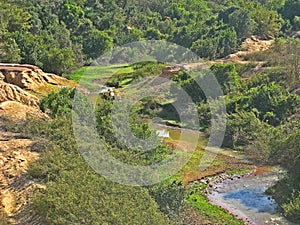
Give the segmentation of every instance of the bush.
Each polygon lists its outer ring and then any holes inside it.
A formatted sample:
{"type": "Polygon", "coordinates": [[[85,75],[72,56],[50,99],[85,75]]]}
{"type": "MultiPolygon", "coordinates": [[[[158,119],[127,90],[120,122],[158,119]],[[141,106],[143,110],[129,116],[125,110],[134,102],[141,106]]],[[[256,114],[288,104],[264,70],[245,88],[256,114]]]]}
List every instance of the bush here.
{"type": "MultiPolygon", "coordinates": [[[[300,103],[300,99],[297,95],[288,93],[283,87],[273,82],[265,84],[248,89],[243,92],[227,98],[227,112],[230,113],[238,112],[240,110],[245,110],[250,111],[255,110],[259,119],[268,123],[272,125],[276,126],[283,122],[291,115],[295,112],[300,103]]],[[[262,77],[258,79],[258,83],[260,79],[266,79],[262,77]]]]}
{"type": "Polygon", "coordinates": [[[61,115],[70,113],[72,108],[72,97],[73,99],[75,93],[75,89],[62,88],[59,93],[54,92],[50,93],[50,94],[42,99],[39,104],[40,107],[43,112],[47,112],[50,116],[54,117],[55,116],[61,116],[61,115]]]}
{"type": "Polygon", "coordinates": [[[297,194],[293,195],[293,196],[289,203],[283,204],[282,209],[283,207],[284,213],[284,215],[292,221],[297,222],[299,222],[300,220],[300,192],[297,194]]]}
{"type": "Polygon", "coordinates": [[[173,224],[158,210],[158,206],[145,189],[141,187],[132,187],[117,184],[102,177],[93,171],[89,166],[82,158],[78,151],[71,124],[71,119],[65,116],[53,118],[51,123],[43,125],[43,132],[37,132],[35,128],[28,132],[33,136],[47,137],[51,144],[47,145],[40,160],[31,165],[28,173],[35,178],[42,180],[47,184],[47,190],[38,190],[34,199],[34,205],[37,212],[51,224],[155,224],[173,224]]]}
{"type": "Polygon", "coordinates": [[[239,76],[235,68],[235,66],[232,62],[231,64],[215,64],[210,67],[211,70],[214,74],[217,80],[222,87],[223,90],[225,94],[234,90],[235,89],[240,87],[239,76]]]}

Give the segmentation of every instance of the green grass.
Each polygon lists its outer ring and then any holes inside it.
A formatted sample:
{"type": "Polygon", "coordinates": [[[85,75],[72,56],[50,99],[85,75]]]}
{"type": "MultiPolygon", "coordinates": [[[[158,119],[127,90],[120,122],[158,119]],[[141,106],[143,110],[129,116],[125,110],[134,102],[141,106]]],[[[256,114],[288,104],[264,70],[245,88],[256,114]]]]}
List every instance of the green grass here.
{"type": "Polygon", "coordinates": [[[108,79],[115,74],[129,73],[133,72],[133,68],[130,66],[126,64],[116,64],[118,65],[102,66],[89,66],[83,67],[79,69],[73,73],[69,75],[68,76],[68,80],[69,79],[76,82],[80,82],[80,84],[84,86],[91,87],[95,86],[95,82],[99,83],[104,84],[106,79],[108,79]]]}
{"type": "Polygon", "coordinates": [[[133,78],[129,78],[122,80],[120,83],[121,86],[124,86],[132,82],[133,80],[133,78]]]}
{"type": "Polygon", "coordinates": [[[200,148],[198,146],[188,162],[175,176],[178,179],[182,181],[188,180],[191,178],[188,176],[191,176],[198,173],[199,171],[199,165],[204,153],[203,154],[203,150],[200,148]]]}
{"type": "Polygon", "coordinates": [[[252,171],[249,169],[241,169],[239,170],[232,170],[226,171],[227,174],[234,175],[235,174],[236,175],[240,175],[249,173],[252,171]]]}
{"type": "Polygon", "coordinates": [[[167,64],[163,64],[154,62],[146,62],[142,63],[137,63],[130,66],[130,69],[126,70],[121,70],[120,72],[113,74],[107,83],[111,86],[118,87],[116,88],[121,88],[127,85],[133,81],[134,80],[140,79],[142,78],[158,76],[160,74],[161,74],[162,70],[166,65],[167,64]]]}
{"type": "Polygon", "coordinates": [[[196,208],[201,214],[202,215],[211,221],[215,223],[222,224],[226,224],[235,225],[244,224],[243,222],[235,218],[234,216],[227,213],[223,210],[217,206],[210,204],[205,196],[194,194],[189,196],[188,201],[188,202],[196,208]]]}
{"type": "Polygon", "coordinates": [[[120,64],[105,66],[89,66],[83,67],[79,69],[73,73],[68,75],[67,78],[78,83],[82,86],[92,89],[93,88],[97,88],[99,84],[106,84],[109,80],[111,84],[118,82],[120,87],[127,85],[135,79],[137,78],[151,76],[160,74],[162,68],[166,66],[165,64],[150,63],[130,65],[126,64],[120,64]]]}
{"type": "Polygon", "coordinates": [[[196,208],[199,213],[201,214],[201,218],[208,220],[214,224],[224,224],[236,225],[240,225],[244,224],[242,220],[235,218],[233,215],[229,214],[224,210],[217,206],[210,204],[204,192],[207,187],[207,185],[203,183],[196,183],[189,187],[189,191],[187,195],[186,201],[196,208]]]}

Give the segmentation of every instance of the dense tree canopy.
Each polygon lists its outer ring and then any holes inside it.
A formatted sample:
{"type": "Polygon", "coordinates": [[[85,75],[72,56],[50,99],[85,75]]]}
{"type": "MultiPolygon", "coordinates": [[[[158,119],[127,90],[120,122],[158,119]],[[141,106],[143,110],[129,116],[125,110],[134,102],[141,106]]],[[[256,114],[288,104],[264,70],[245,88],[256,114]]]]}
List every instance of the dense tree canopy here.
{"type": "Polygon", "coordinates": [[[1,23],[0,31],[1,49],[0,60],[4,62],[15,62],[35,64],[50,72],[61,74],[67,73],[83,64],[88,63],[113,47],[134,41],[142,40],[163,39],[190,48],[203,58],[214,58],[223,57],[235,51],[240,43],[240,39],[254,34],[278,36],[282,25],[291,23],[295,25],[295,29],[298,25],[298,10],[299,1],[293,0],[286,1],[280,0],[240,1],[192,0],[183,0],[137,1],[127,0],[121,1],[109,0],[105,1],[75,0],[38,1],[18,0],[0,0],[0,13],[1,23]],[[58,63],[49,63],[54,60],[60,62],[62,58],[68,59],[58,63]]]}
{"type": "MultiPolygon", "coordinates": [[[[227,127],[223,146],[243,151],[253,160],[259,163],[269,163],[280,164],[288,170],[287,175],[277,187],[281,196],[277,200],[286,216],[297,222],[300,214],[300,174],[299,130],[300,126],[299,98],[300,76],[299,58],[300,40],[283,37],[300,29],[300,0],[153,0],[149,1],[115,0],[0,0],[0,62],[35,64],[48,72],[64,75],[83,65],[88,65],[104,53],[117,46],[140,40],[162,40],[169,41],[190,49],[202,58],[212,59],[225,57],[239,49],[243,39],[253,35],[258,35],[264,38],[279,37],[268,51],[247,56],[254,64],[215,64],[209,68],[222,87],[225,97],[227,112],[227,127]],[[260,68],[255,65],[259,61],[263,61],[260,68]]],[[[30,175],[47,183],[48,189],[38,191],[34,203],[40,214],[51,224],[173,224],[166,216],[179,212],[185,197],[185,193],[181,183],[170,181],[147,188],[134,188],[113,183],[96,174],[87,166],[79,155],[72,131],[70,116],[75,90],[63,88],[59,93],[51,93],[40,101],[40,108],[52,118],[51,122],[31,123],[21,131],[28,132],[30,136],[48,139],[42,158],[30,168],[30,175]]],[[[169,156],[171,150],[158,140],[154,131],[146,124],[141,122],[138,113],[148,116],[157,116],[176,123],[179,117],[169,103],[162,103],[152,98],[144,99],[139,109],[134,109],[129,119],[130,126],[135,136],[140,138],[155,137],[150,140],[160,142],[152,151],[140,152],[142,146],[132,149],[125,144],[118,142],[111,120],[112,101],[108,98],[100,100],[95,109],[96,127],[101,139],[108,147],[109,152],[120,160],[135,165],[147,165],[158,162],[169,156]]],[[[199,114],[200,126],[193,129],[209,130],[211,110],[204,93],[198,84],[206,76],[202,74],[193,76],[182,71],[173,76],[172,93],[175,101],[184,100],[173,94],[181,87],[191,96],[199,114]]],[[[146,63],[134,65],[125,73],[116,73],[107,80],[107,85],[120,88],[139,78],[152,76],[156,73],[160,73],[165,64],[146,63]]],[[[139,59],[139,53],[131,49],[126,49],[110,62],[119,64],[129,57],[139,59]]],[[[165,52],[160,47],[154,50],[161,56],[161,61],[171,61],[176,58],[172,50],[165,52]]],[[[83,113],[92,106],[83,99],[79,99],[78,107],[83,113]]],[[[125,120],[121,105],[117,121],[125,120]]],[[[125,133],[122,127],[118,131],[125,133]]]]}

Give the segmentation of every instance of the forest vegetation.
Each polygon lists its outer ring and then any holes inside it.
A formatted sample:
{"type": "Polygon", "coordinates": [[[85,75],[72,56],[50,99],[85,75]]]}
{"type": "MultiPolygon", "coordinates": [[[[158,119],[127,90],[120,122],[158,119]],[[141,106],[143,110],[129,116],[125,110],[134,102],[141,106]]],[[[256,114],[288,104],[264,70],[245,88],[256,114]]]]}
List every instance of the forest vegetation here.
{"type": "MultiPolygon", "coordinates": [[[[300,30],[300,0],[229,0],[225,1],[213,0],[154,0],[148,1],[116,0],[0,0],[0,62],[20,63],[37,65],[46,71],[58,74],[78,82],[95,59],[114,47],[140,40],[165,40],[190,49],[205,60],[213,60],[225,57],[239,50],[244,39],[256,35],[263,39],[275,39],[271,47],[266,51],[249,54],[243,56],[248,63],[216,63],[209,68],[222,87],[227,111],[227,125],[223,147],[243,152],[256,164],[280,165],[287,170],[285,177],[269,190],[279,205],[284,216],[295,222],[300,221],[300,84],[300,39],[290,37],[293,32],[300,30]],[[257,69],[257,61],[262,65],[257,69]]],[[[118,184],[106,179],[98,174],[85,162],[78,149],[72,128],[72,112],[81,113],[72,108],[75,89],[62,88],[59,92],[52,92],[41,100],[39,104],[41,110],[50,116],[50,120],[29,119],[15,126],[5,123],[5,128],[37,141],[36,150],[42,154],[42,158],[30,166],[29,175],[46,184],[48,188],[36,190],[33,200],[33,207],[47,224],[190,224],[196,220],[201,224],[243,224],[243,222],[219,208],[209,204],[205,196],[206,184],[195,184],[187,186],[175,176],[159,184],[143,187],[134,187],[118,184]]],[[[101,139],[107,146],[110,153],[123,162],[133,165],[147,165],[163,160],[169,156],[173,149],[161,142],[153,151],[141,152],[119,143],[115,137],[110,118],[112,99],[104,98],[98,101],[95,108],[97,130],[101,139]]],[[[154,98],[142,100],[133,110],[130,119],[131,128],[137,137],[149,137],[154,132],[147,123],[140,123],[141,119],[159,117],[180,125],[177,115],[169,104],[154,98]]],[[[103,73],[107,85],[119,88],[127,86],[136,79],[156,75],[167,65],[160,63],[146,63],[131,65],[123,65],[121,70],[110,77],[106,77],[114,67],[97,67],[95,73],[103,73]]],[[[200,124],[197,130],[209,133],[211,113],[207,100],[196,81],[203,79],[202,76],[191,77],[185,70],[172,77],[172,81],[184,89],[192,98],[197,107],[200,124]]],[[[128,57],[139,57],[131,52],[126,52],[115,60],[111,64],[121,64],[128,57]]],[[[84,110],[92,107],[82,95],[79,109],[84,110]]],[[[0,214],[0,224],[4,224],[5,215],[0,214]]],[[[168,56],[167,62],[172,63],[173,56],[168,56]]],[[[94,73],[87,81],[92,81],[94,73]]]]}
{"type": "Polygon", "coordinates": [[[215,0],[162,0],[144,1],[124,0],[120,1],[110,0],[56,0],[52,1],[44,0],[40,1],[18,0],[1,0],[1,25],[0,29],[1,51],[0,58],[2,62],[24,63],[36,65],[48,72],[52,72],[60,75],[65,74],[84,65],[89,65],[92,61],[111,48],[135,41],[144,40],[165,40],[190,49],[201,57],[210,59],[224,57],[237,50],[241,44],[241,40],[254,34],[264,37],[276,37],[285,35],[300,28],[299,9],[299,0],[260,0],[256,1],[238,0],[219,1],[215,0]]]}

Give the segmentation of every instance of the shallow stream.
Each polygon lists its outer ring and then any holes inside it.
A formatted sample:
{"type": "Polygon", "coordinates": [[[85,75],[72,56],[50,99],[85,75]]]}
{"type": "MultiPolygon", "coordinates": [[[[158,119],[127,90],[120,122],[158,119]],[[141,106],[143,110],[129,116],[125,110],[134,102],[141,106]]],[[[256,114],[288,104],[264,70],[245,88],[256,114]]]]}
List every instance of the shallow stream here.
{"type": "Polygon", "coordinates": [[[209,190],[208,198],[212,203],[221,207],[227,210],[231,213],[245,220],[247,224],[263,225],[267,224],[278,225],[289,225],[293,224],[284,219],[277,211],[277,205],[273,199],[264,192],[283,176],[284,171],[277,167],[260,167],[255,173],[244,176],[236,176],[230,179],[226,179],[213,185],[209,190]]]}
{"type": "MultiPolygon", "coordinates": [[[[213,183],[212,187],[208,191],[208,197],[212,204],[217,205],[227,210],[231,213],[244,220],[246,224],[257,225],[294,225],[294,223],[289,222],[278,213],[278,207],[276,203],[269,195],[265,194],[265,191],[283,177],[285,172],[279,167],[266,167],[257,168],[255,172],[244,176],[236,175],[229,179],[223,179],[213,183]]],[[[180,136],[180,128],[176,128],[163,125],[155,124],[155,129],[166,130],[172,139],[178,140],[180,136]]],[[[237,158],[244,161],[247,161],[246,157],[238,152],[228,149],[222,149],[218,153],[237,158]]],[[[206,142],[203,134],[199,132],[199,141],[198,145],[202,145],[206,142]]],[[[190,130],[190,132],[198,132],[194,131],[190,130]]]]}

